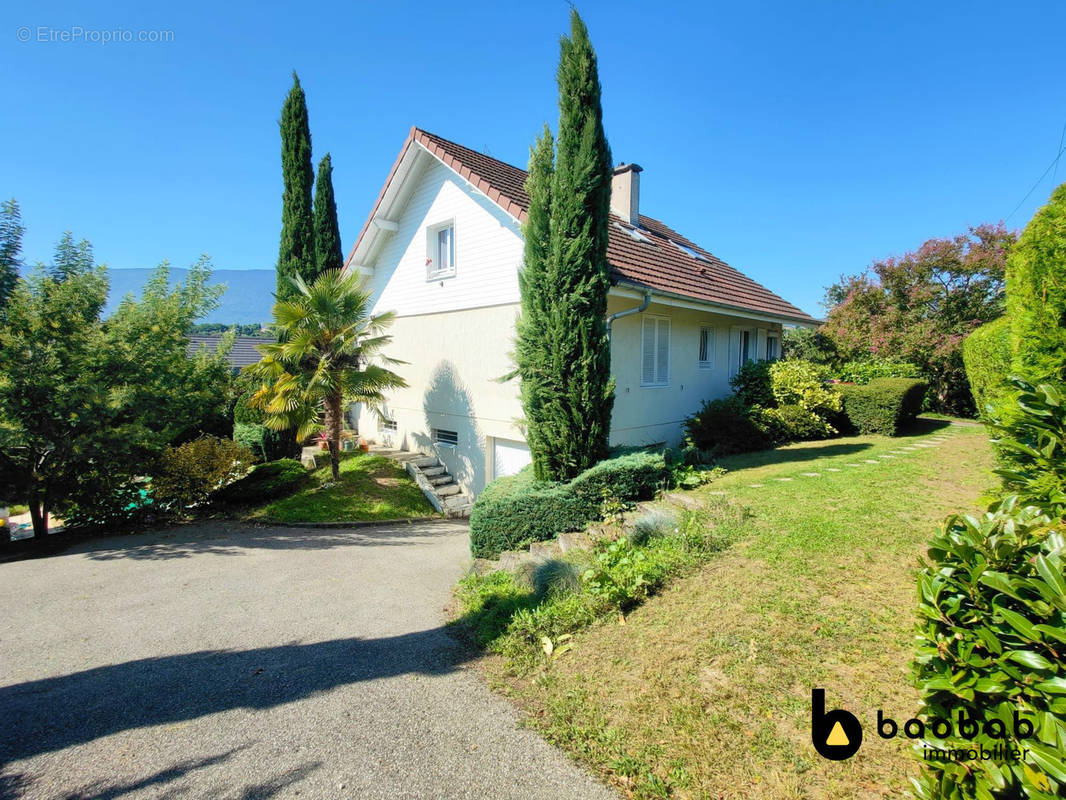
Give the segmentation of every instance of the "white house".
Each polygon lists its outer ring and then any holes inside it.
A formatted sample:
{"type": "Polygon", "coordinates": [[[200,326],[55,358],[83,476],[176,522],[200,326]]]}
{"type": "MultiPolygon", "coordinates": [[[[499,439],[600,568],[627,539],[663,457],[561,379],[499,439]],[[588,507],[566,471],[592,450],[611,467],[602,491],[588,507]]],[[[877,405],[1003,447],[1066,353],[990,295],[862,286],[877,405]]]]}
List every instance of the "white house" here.
{"type": "MultiPolygon", "coordinates": [[[[521,226],[526,214],[525,171],[413,127],[345,264],[364,275],[373,291],[374,313],[396,312],[388,355],[408,363],[396,368],[409,386],[388,396],[384,421],[363,410],[357,424],[363,436],[394,447],[436,455],[464,492],[475,496],[492,478],[513,473],[530,461],[523,433],[517,381],[498,380],[511,370],[515,320],[520,308],[518,277],[523,251],[521,226]]],[[[678,444],[683,420],[706,399],[727,394],[729,378],[745,360],[778,357],[782,325],[815,325],[816,320],[639,209],[640,166],[624,165],[615,170],[608,256],[613,273],[609,301],[612,370],[617,384],[610,444],[678,444]]]]}

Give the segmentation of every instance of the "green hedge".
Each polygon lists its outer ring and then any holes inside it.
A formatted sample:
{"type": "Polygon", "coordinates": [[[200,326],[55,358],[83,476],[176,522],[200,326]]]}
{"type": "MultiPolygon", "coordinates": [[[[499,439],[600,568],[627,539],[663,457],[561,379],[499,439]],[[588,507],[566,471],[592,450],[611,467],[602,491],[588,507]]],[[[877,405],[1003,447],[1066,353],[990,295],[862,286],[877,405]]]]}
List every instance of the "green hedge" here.
{"type": "Polygon", "coordinates": [[[634,501],[652,499],[670,475],[663,454],[638,451],[605,460],[584,471],[572,480],[569,485],[572,491],[597,511],[605,497],[615,497],[624,501],[634,501]]]}
{"type": "Polygon", "coordinates": [[[503,550],[519,549],[532,542],[550,540],[562,532],[583,529],[590,522],[599,518],[605,495],[627,502],[651,498],[670,476],[663,454],[638,451],[602,461],[567,483],[536,482],[531,467],[527,467],[517,474],[495,480],[478,496],[470,517],[471,550],[474,557],[496,559],[503,550]]]}
{"type": "Polygon", "coordinates": [[[750,409],[734,395],[704,402],[699,412],[684,421],[685,436],[698,450],[709,451],[718,456],[762,450],[772,446],[773,442],[752,418],[750,409]]]}
{"type": "Polygon", "coordinates": [[[923,380],[905,378],[878,378],[865,385],[846,385],[839,387],[842,395],[844,412],[853,429],[863,435],[874,434],[897,435],[901,429],[915,418],[921,409],[924,396],[928,386],[923,380]]]}
{"type": "MultiPolygon", "coordinates": [[[[995,409],[1001,405],[1010,392],[1009,378],[1011,369],[1010,323],[1008,317],[1002,316],[973,331],[963,342],[962,354],[967,376],[974,399],[978,415],[987,420],[989,405],[995,409]]],[[[998,416],[998,412],[994,410],[992,414],[998,416]]]]}
{"type": "Polygon", "coordinates": [[[516,475],[497,479],[479,495],[472,510],[470,520],[471,552],[475,558],[496,559],[503,550],[517,549],[533,542],[551,539],[561,532],[581,529],[588,523],[590,511],[587,504],[570,490],[569,485],[534,481],[531,467],[527,467],[516,475]]]}
{"type": "Polygon", "coordinates": [[[293,459],[283,459],[256,466],[244,477],[224,487],[212,495],[211,500],[222,504],[247,505],[265,502],[286,496],[294,492],[310,480],[308,471],[300,462],[293,459]]]}
{"type": "Polygon", "coordinates": [[[922,760],[923,773],[914,793],[922,800],[968,800],[972,798],[1046,798],[1066,796],[1066,761],[1063,757],[1063,743],[1066,739],[1066,675],[1062,639],[1066,624],[1063,523],[1021,502],[1010,496],[981,518],[960,515],[950,518],[929,547],[929,562],[919,575],[919,620],[915,669],[921,693],[923,717],[956,720],[960,714],[979,723],[961,736],[956,724],[943,739],[927,731],[924,744],[939,750],[993,750],[996,746],[1018,748],[1024,755],[1020,762],[957,760],[922,760]],[[1018,735],[1014,714],[1029,723],[1028,736],[1018,735]],[[1003,734],[995,738],[985,724],[1000,719],[1003,734]]]}

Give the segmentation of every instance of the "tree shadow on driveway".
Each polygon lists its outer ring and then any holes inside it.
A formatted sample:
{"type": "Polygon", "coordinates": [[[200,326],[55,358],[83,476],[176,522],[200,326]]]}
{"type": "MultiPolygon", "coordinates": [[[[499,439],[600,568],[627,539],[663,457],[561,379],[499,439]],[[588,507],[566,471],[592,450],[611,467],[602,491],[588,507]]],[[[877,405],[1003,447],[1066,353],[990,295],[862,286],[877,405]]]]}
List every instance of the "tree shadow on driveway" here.
{"type": "Polygon", "coordinates": [[[0,737],[0,764],[77,745],[126,730],[188,720],[232,709],[265,709],[350,684],[412,673],[439,675],[450,673],[471,654],[442,628],[438,628],[375,639],[346,638],[305,644],[299,643],[237,651],[203,651],[136,660],[0,688],[0,717],[5,721],[0,737]]]}
{"type": "Polygon", "coordinates": [[[103,561],[119,559],[150,560],[180,559],[200,555],[237,556],[250,549],[287,550],[322,550],[346,547],[372,546],[397,547],[425,544],[425,539],[464,534],[458,522],[443,521],[408,523],[353,529],[304,528],[260,525],[227,521],[209,521],[164,529],[148,533],[97,539],[69,549],[66,553],[83,553],[90,559],[103,561]]]}

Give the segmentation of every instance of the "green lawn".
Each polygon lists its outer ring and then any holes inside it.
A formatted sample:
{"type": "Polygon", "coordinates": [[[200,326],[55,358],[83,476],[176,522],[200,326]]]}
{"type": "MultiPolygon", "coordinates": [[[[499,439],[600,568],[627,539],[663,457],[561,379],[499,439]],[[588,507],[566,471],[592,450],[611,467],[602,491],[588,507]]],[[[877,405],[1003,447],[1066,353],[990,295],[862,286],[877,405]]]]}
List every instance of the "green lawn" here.
{"type": "Polygon", "coordinates": [[[353,453],[342,455],[339,483],[333,484],[329,464],[316,470],[308,487],[290,496],[258,508],[249,515],[251,519],[285,522],[342,522],[383,520],[430,516],[436,513],[422,492],[402,467],[390,458],[371,454],[353,453]]]}
{"type": "Polygon", "coordinates": [[[994,484],[991,455],[983,429],[926,421],[918,433],[898,438],[858,437],[806,443],[727,459],[728,475],[689,496],[742,504],[749,512],[742,535],[732,546],[677,580],[618,623],[599,623],[574,636],[571,650],[549,666],[526,670],[497,654],[483,661],[491,683],[527,711],[531,724],[606,779],[634,797],[902,797],[916,766],[903,740],[880,740],[867,721],[879,707],[897,718],[914,716],[917,698],[910,676],[916,566],[935,524],[951,511],[974,511],[979,495],[994,484]],[[844,763],[819,758],[810,744],[810,694],[813,687],[826,688],[828,705],[858,711],[868,732],[859,754],[844,763]],[[945,443],[926,447],[929,439],[946,435],[945,443]]]}

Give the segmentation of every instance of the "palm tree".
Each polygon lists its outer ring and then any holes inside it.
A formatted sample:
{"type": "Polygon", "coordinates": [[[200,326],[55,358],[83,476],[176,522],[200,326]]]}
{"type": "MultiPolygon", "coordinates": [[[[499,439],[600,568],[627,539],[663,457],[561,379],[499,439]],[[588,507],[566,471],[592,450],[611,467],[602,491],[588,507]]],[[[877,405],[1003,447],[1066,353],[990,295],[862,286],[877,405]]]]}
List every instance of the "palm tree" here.
{"type": "Polygon", "coordinates": [[[329,269],[319,274],[309,286],[300,275],[291,278],[297,294],[274,305],[273,312],[279,342],[259,346],[263,359],[250,370],[263,383],[249,403],[264,410],[264,425],[274,430],[296,429],[298,438],[304,438],[324,419],[334,481],[339,479],[339,460],[344,401],[362,403],[378,414],[386,390],[407,386],[403,379],[383,366],[404,363],[385,357],[381,351],[392,339],[382,332],[395,320],[392,312],[370,315],[370,296],[358,274],[329,269]]]}

